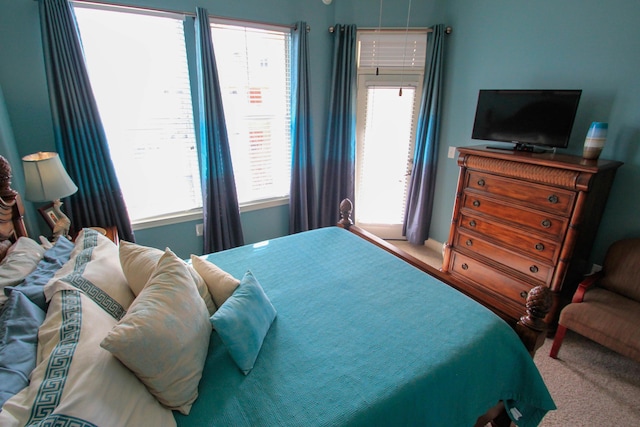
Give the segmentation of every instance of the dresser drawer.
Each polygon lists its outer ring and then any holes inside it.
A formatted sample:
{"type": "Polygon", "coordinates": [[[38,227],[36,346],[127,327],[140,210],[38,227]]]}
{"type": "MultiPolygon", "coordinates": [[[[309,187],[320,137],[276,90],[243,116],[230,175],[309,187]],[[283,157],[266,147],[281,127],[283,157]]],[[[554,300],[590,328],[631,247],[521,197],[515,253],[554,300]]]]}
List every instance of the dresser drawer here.
{"type": "Polygon", "coordinates": [[[509,250],[505,248],[488,242],[480,238],[458,231],[454,240],[454,249],[459,247],[461,251],[470,251],[481,256],[492,260],[506,266],[542,283],[549,284],[554,271],[553,267],[547,264],[539,262],[509,250]]]}
{"type": "Polygon", "coordinates": [[[573,209],[576,193],[571,191],[548,186],[541,185],[519,180],[495,176],[487,173],[483,173],[475,171],[469,171],[467,175],[467,188],[504,198],[512,199],[538,209],[564,216],[569,216],[573,209]]]}
{"type": "Polygon", "coordinates": [[[538,259],[554,264],[556,263],[559,255],[561,244],[559,242],[529,233],[524,233],[509,226],[493,222],[482,218],[461,214],[457,224],[460,229],[466,229],[478,234],[485,236],[498,246],[507,246],[513,248],[538,259]]]}
{"type": "Polygon", "coordinates": [[[504,203],[494,199],[482,197],[474,193],[465,192],[463,196],[462,209],[464,209],[491,216],[505,222],[512,224],[516,224],[547,235],[553,239],[561,240],[564,236],[569,220],[568,218],[561,217],[538,211],[504,203]]]}
{"type": "Polygon", "coordinates": [[[524,306],[528,293],[533,286],[519,281],[472,258],[454,250],[452,253],[450,271],[476,283],[482,284],[482,287],[490,290],[508,299],[524,306]]]}

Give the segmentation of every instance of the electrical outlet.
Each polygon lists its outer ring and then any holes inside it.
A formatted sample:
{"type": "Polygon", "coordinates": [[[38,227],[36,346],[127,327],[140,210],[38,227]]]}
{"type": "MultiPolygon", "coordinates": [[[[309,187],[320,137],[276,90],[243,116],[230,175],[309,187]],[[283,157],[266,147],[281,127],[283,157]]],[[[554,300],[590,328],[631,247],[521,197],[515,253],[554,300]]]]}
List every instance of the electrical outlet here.
{"type": "Polygon", "coordinates": [[[455,158],[456,148],[457,147],[450,146],[448,150],[448,158],[452,159],[455,158]]]}
{"type": "Polygon", "coordinates": [[[200,224],[196,224],[196,236],[203,236],[203,234],[204,224],[202,223],[198,223],[200,224]]]}

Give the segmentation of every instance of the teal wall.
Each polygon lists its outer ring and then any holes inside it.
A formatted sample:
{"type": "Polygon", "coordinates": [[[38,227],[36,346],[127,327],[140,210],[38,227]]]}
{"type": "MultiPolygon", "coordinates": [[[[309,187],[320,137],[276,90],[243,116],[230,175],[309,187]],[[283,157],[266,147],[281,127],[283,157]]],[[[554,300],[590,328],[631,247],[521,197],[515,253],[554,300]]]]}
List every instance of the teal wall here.
{"type": "MultiPolygon", "coordinates": [[[[640,234],[640,218],[634,213],[640,209],[640,201],[633,190],[640,181],[640,96],[637,75],[640,65],[640,3],[635,0],[612,0],[605,2],[590,0],[540,0],[533,2],[518,0],[412,0],[410,26],[427,26],[440,22],[453,26],[453,34],[447,37],[442,131],[436,197],[431,237],[439,241],[447,240],[458,172],[456,161],[447,158],[447,147],[478,144],[470,138],[477,93],[480,88],[578,88],[584,91],[568,153],[579,154],[590,121],[609,121],[609,141],[602,156],[624,161],[614,184],[593,253],[594,261],[601,262],[606,246],[618,238],[640,234]]],[[[377,27],[380,1],[376,0],[336,0],[328,7],[319,0],[130,0],[119,3],[194,12],[196,5],[206,7],[211,14],[281,24],[291,24],[302,19],[310,25],[312,125],[316,159],[320,159],[324,143],[331,62],[331,38],[326,29],[336,23],[354,23],[361,27],[377,27]]],[[[29,0],[0,0],[0,81],[18,155],[22,156],[38,150],[54,150],[41,44],[37,2],[29,0]]],[[[171,246],[180,256],[202,252],[202,238],[195,235],[196,220],[184,223],[136,231],[139,243],[157,247],[171,246]]],[[[288,221],[287,206],[242,213],[245,240],[250,243],[286,234],[288,221]]],[[[406,24],[408,0],[385,0],[383,4],[383,27],[402,27],[406,24]]],[[[0,144],[0,155],[6,148],[0,144]]]]}
{"type": "Polygon", "coordinates": [[[640,2],[633,0],[613,0],[605,2],[594,0],[484,0],[480,2],[463,0],[443,0],[443,21],[453,26],[454,32],[448,39],[446,54],[446,80],[439,168],[432,237],[440,242],[447,238],[456,187],[458,168],[455,160],[447,159],[447,147],[474,145],[482,142],[470,139],[478,90],[496,88],[575,88],[584,90],[567,152],[580,155],[589,124],[593,121],[609,122],[608,140],[601,157],[626,162],[618,171],[595,243],[592,260],[601,264],[606,249],[610,243],[620,238],[640,235],[640,198],[635,190],[640,182],[640,83],[638,76],[640,63],[640,2]]]}

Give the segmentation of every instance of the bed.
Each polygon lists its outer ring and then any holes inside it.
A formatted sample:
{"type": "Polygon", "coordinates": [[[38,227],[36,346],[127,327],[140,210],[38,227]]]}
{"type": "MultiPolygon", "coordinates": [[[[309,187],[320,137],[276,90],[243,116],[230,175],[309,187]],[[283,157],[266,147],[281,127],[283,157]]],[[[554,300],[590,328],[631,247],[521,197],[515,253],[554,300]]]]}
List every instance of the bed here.
{"type": "MultiPolygon", "coordinates": [[[[533,298],[519,326],[509,325],[486,307],[448,286],[445,277],[412,259],[402,260],[393,249],[349,223],[350,204],[344,203],[341,225],[306,232],[180,261],[172,252],[121,241],[118,246],[94,230],[82,230],[75,242],[57,240],[51,247],[42,247],[35,269],[5,291],[13,307],[23,305],[16,313],[34,312],[29,321],[17,322],[25,339],[19,354],[0,347],[0,363],[31,353],[34,361],[22,364],[26,385],[6,395],[0,416],[0,425],[265,426],[339,426],[380,425],[465,426],[515,422],[519,427],[534,426],[555,406],[530,356],[540,341],[545,298],[533,298]]],[[[14,246],[22,240],[24,229],[13,228],[7,235],[14,246]]]]}

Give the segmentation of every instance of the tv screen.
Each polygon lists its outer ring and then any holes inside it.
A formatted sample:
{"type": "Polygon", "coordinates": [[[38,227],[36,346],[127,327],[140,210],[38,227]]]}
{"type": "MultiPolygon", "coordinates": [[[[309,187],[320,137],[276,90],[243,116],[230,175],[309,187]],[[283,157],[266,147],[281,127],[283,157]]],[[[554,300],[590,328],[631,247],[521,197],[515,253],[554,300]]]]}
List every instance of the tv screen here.
{"type": "Polygon", "coordinates": [[[538,146],[564,148],[568,146],[569,140],[582,90],[479,90],[478,101],[472,135],[474,139],[516,143],[515,149],[525,149],[529,146],[538,146]]]}

